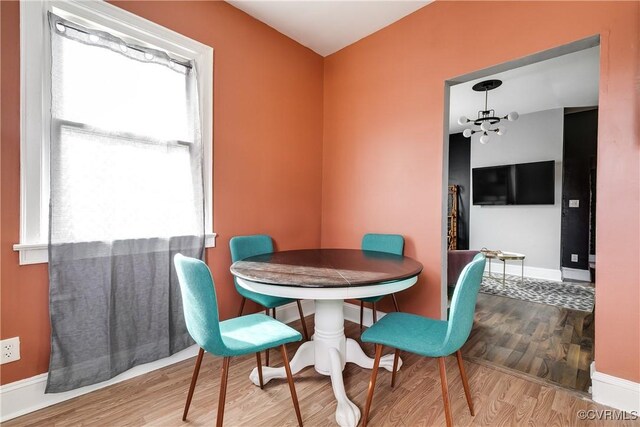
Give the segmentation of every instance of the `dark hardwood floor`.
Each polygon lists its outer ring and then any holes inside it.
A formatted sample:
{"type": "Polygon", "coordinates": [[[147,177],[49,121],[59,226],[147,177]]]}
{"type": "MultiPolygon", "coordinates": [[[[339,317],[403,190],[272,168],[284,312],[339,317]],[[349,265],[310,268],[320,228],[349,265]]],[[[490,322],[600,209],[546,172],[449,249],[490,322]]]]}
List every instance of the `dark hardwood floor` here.
{"type": "Polygon", "coordinates": [[[567,388],[583,392],[587,392],[591,383],[589,369],[593,359],[594,337],[594,314],[514,299],[480,293],[478,297],[474,326],[469,339],[461,351],[468,360],[491,363],[521,372],[567,388]]]}

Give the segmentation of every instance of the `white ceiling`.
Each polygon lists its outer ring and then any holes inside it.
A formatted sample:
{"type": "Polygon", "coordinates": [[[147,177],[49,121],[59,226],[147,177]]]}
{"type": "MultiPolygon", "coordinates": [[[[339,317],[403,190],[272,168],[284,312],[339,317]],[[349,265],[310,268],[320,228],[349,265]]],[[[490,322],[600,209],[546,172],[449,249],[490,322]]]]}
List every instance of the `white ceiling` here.
{"type": "Polygon", "coordinates": [[[477,117],[478,111],[484,109],[484,92],[476,92],[471,89],[475,83],[489,79],[499,79],[504,82],[501,86],[489,92],[488,99],[489,109],[495,109],[497,116],[504,116],[513,111],[517,111],[520,115],[545,110],[563,107],[579,107],[594,106],[598,104],[599,54],[599,46],[591,48],[536,63],[450,87],[450,133],[460,132],[466,127],[458,125],[457,120],[463,115],[471,119],[477,117]]]}
{"type": "Polygon", "coordinates": [[[294,1],[254,0],[227,0],[227,2],[277,30],[283,34],[323,56],[329,55],[387,26],[432,2],[434,0],[389,0],[385,1],[363,0],[342,1],[338,0],[298,0],[294,1]]]}

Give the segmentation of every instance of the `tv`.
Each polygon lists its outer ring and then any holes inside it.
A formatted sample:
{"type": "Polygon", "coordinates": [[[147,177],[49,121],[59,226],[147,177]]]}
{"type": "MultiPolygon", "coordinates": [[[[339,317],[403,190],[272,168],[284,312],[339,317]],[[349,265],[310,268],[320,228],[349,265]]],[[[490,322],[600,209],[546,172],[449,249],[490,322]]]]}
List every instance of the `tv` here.
{"type": "Polygon", "coordinates": [[[474,168],[472,172],[473,180],[473,205],[504,205],[513,204],[514,197],[512,184],[513,180],[511,177],[512,169],[509,165],[492,167],[474,168]]]}
{"type": "Polygon", "coordinates": [[[540,162],[517,164],[515,166],[515,204],[520,205],[544,205],[548,204],[553,205],[555,201],[555,161],[544,161],[540,162]]]}
{"type": "Polygon", "coordinates": [[[473,205],[542,205],[555,203],[555,161],[550,161],[537,162],[477,168],[472,169],[473,185],[473,205]]]}

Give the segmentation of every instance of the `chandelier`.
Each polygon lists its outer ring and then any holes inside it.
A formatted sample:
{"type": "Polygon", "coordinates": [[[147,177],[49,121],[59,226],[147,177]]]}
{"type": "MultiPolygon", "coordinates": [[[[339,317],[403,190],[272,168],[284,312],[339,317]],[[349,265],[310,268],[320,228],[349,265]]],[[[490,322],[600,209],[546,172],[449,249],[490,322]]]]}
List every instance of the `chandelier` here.
{"type": "Polygon", "coordinates": [[[485,103],[484,110],[478,111],[477,119],[471,120],[465,116],[459,117],[458,124],[463,125],[470,123],[480,128],[478,129],[468,128],[463,131],[463,136],[469,138],[474,134],[478,133],[482,133],[479,139],[480,143],[485,144],[490,140],[489,132],[494,132],[498,135],[504,135],[507,129],[503,124],[493,128],[494,125],[498,124],[503,120],[513,121],[517,120],[519,116],[517,112],[512,112],[503,117],[496,116],[495,110],[488,108],[488,92],[502,85],[502,81],[493,79],[480,82],[474,85],[472,89],[479,92],[485,92],[485,103]]]}

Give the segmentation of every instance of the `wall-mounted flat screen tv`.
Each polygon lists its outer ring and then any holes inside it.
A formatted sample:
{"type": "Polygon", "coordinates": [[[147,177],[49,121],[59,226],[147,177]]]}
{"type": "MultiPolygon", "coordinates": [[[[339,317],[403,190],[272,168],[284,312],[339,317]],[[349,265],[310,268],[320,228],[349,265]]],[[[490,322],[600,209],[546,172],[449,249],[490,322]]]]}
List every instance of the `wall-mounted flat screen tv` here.
{"type": "Polygon", "coordinates": [[[473,205],[509,205],[514,203],[514,196],[512,184],[513,182],[511,175],[513,168],[510,165],[490,167],[476,168],[472,169],[473,181],[473,205]]]}
{"type": "Polygon", "coordinates": [[[542,205],[555,203],[555,161],[550,161],[517,164],[478,168],[472,169],[473,183],[473,205],[542,205]]]}

